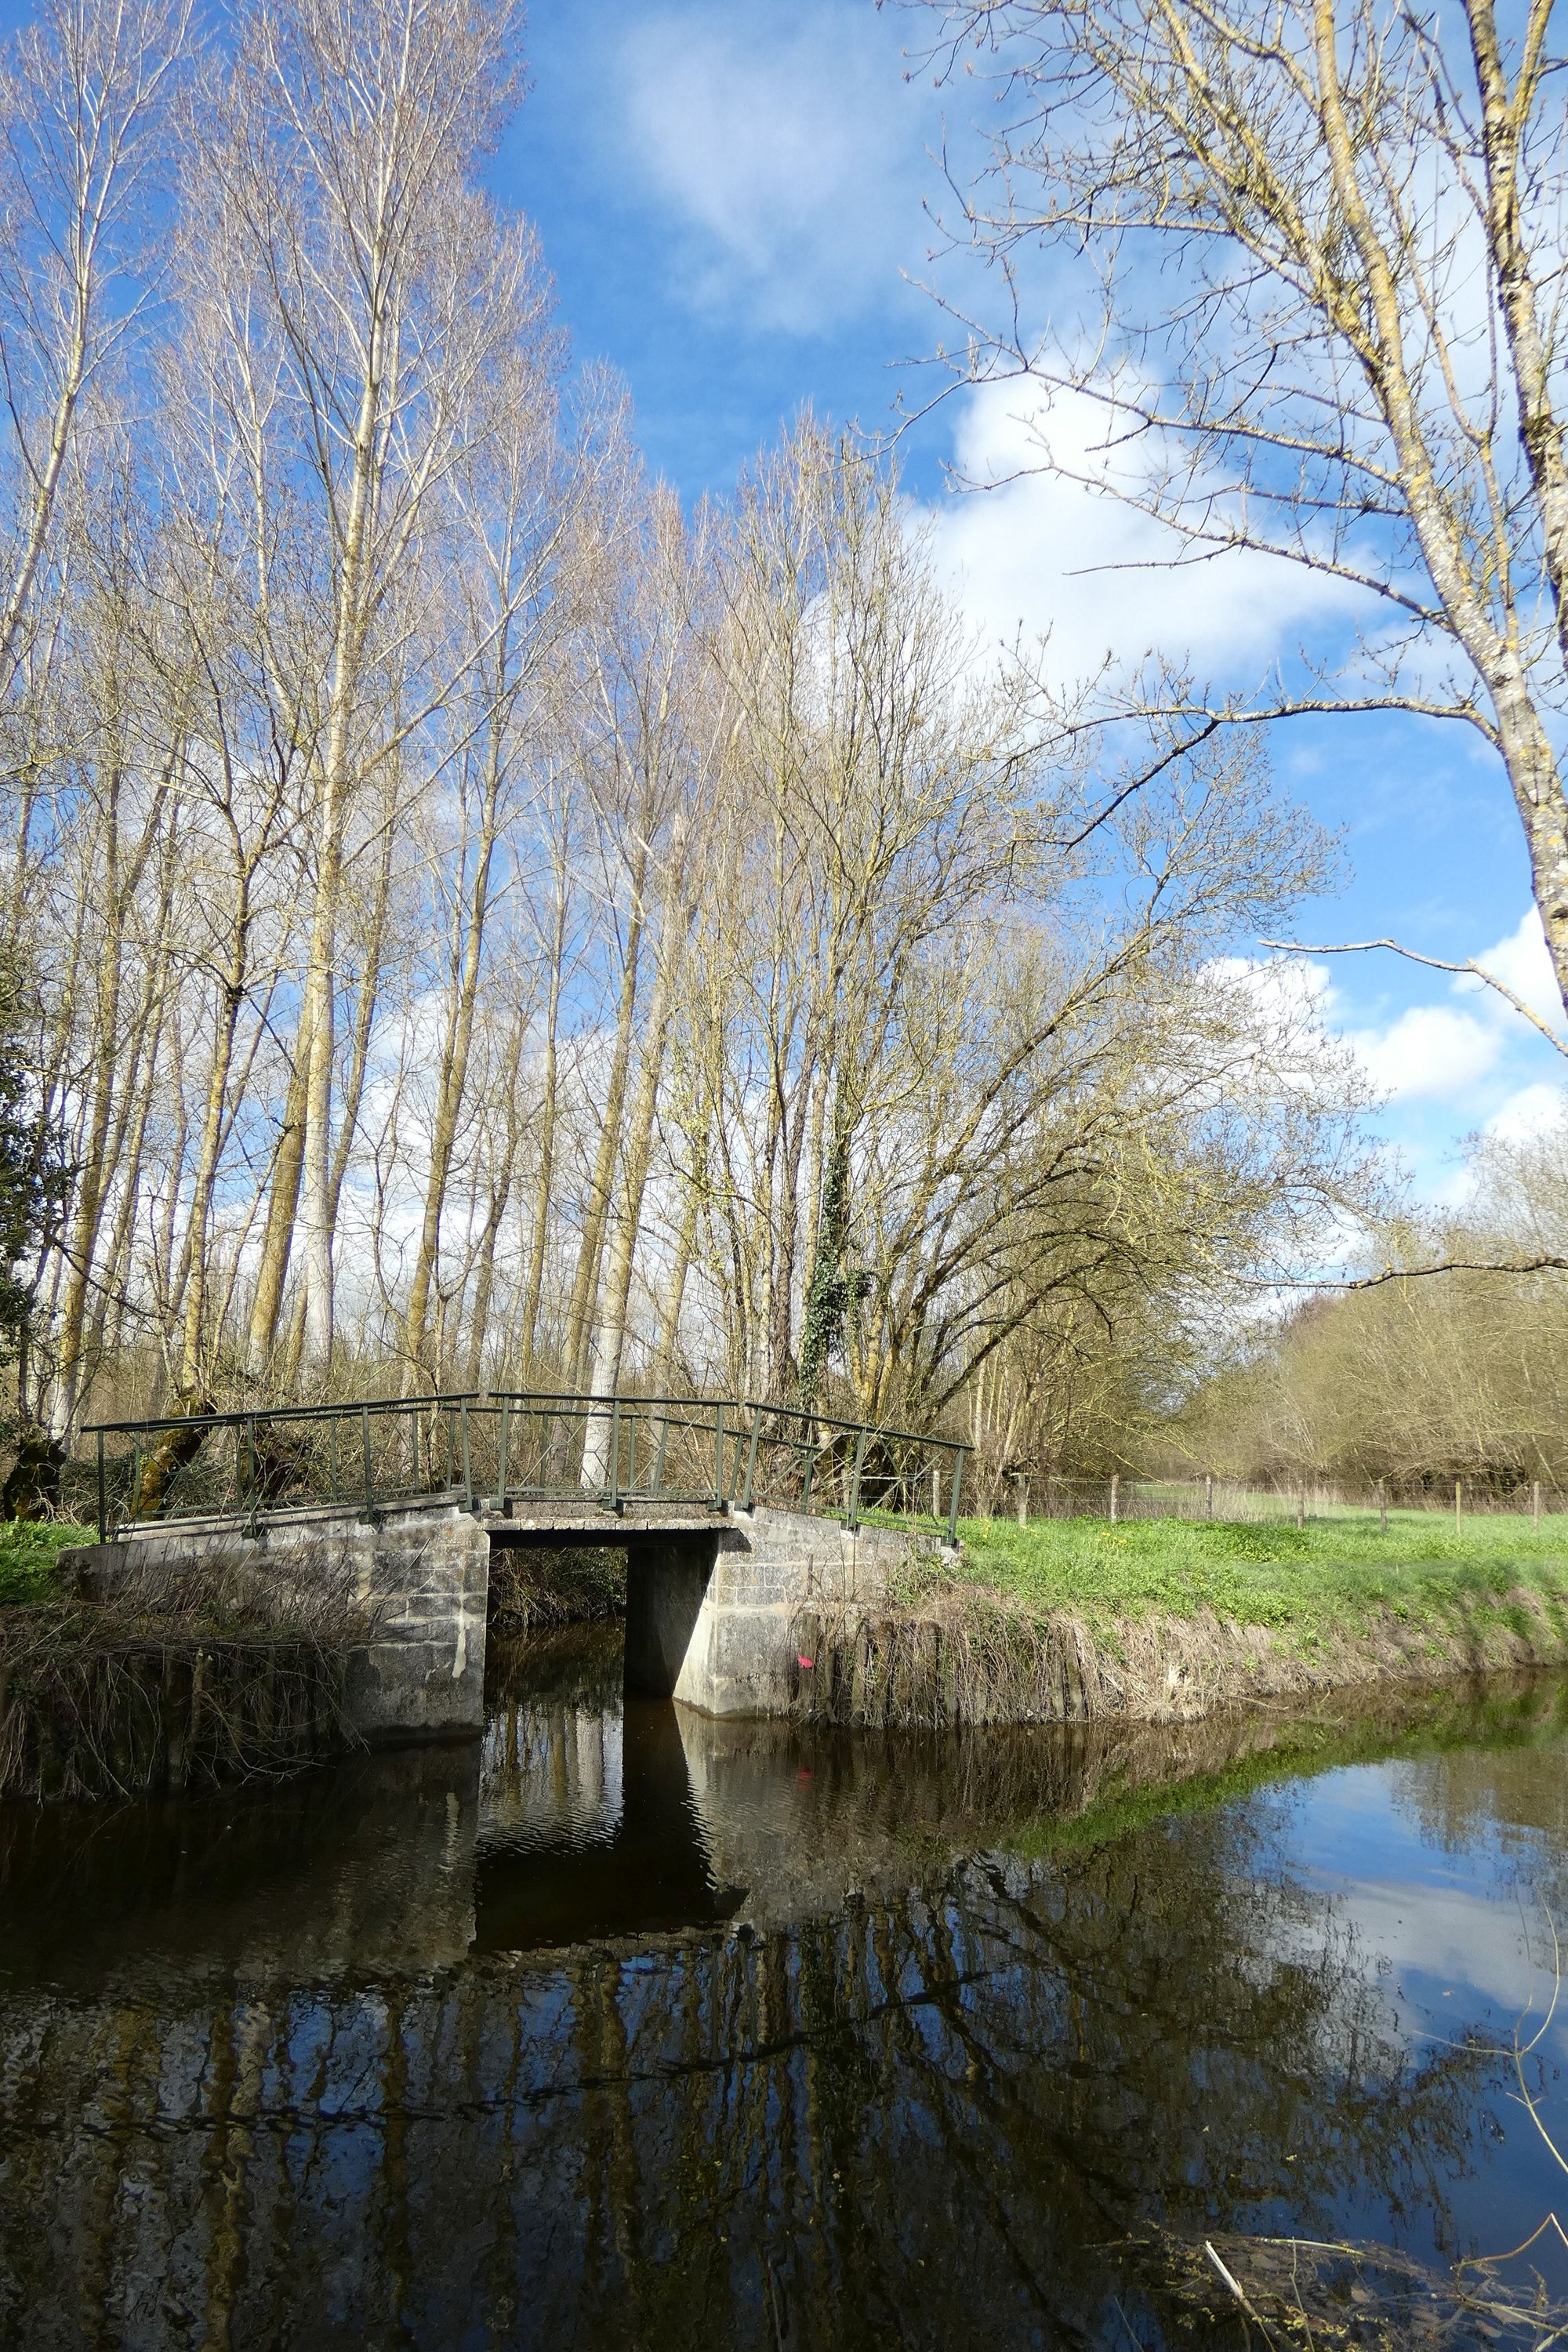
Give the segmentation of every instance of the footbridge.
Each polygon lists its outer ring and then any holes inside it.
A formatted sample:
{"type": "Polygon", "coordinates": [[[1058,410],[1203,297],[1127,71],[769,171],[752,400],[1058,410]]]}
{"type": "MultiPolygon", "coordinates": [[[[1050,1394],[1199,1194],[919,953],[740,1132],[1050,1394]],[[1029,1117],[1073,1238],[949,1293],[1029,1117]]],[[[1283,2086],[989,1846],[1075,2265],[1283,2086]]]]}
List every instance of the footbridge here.
{"type": "Polygon", "coordinates": [[[793,1630],[803,1609],[879,1601],[910,1555],[956,1544],[965,1447],[954,1441],[751,1400],[516,1391],[380,1399],[99,1424],[85,1433],[95,1444],[99,1544],[76,1558],[88,1590],[221,1570],[282,1604],[313,1590],[340,1591],[359,1623],[348,1682],[350,1719],[369,1738],[391,1740],[477,1731],[483,1723],[484,1662],[494,1567],[508,1551],[589,1545],[624,1549],[627,1563],[626,1688],[640,1695],[672,1696],[718,1717],[785,1715],[812,1662],[800,1656],[793,1630]]]}

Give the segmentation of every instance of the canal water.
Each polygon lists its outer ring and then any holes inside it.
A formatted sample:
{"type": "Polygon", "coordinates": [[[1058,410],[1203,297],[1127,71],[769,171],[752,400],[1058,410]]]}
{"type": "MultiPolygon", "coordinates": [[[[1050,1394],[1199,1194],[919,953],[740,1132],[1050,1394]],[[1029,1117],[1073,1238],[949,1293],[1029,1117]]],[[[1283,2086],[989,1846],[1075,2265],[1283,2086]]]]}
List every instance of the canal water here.
{"type": "Polygon", "coordinates": [[[1539,2344],[1568,2313],[1568,1996],[1553,2015],[1554,1930],[1568,1950],[1568,1688],[1553,1680],[1422,1696],[1311,1726],[1258,1713],[1199,1726],[917,1738],[719,1724],[622,1696],[616,1630],[583,1628],[498,1652],[483,1743],[355,1759],[271,1786],[178,1803],[0,1811],[0,2343],[27,2347],[1147,2347],[1198,2343],[1539,2344]]]}

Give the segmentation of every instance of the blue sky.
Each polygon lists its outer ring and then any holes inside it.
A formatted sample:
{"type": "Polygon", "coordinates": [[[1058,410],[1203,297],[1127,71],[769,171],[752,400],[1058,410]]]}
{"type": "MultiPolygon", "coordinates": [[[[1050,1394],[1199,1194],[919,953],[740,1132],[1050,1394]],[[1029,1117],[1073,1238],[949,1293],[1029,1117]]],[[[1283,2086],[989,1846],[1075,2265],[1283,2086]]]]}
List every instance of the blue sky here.
{"type": "MultiPolygon", "coordinates": [[[[926,29],[921,12],[846,0],[535,0],[528,29],[531,93],[492,165],[496,192],[536,222],[579,360],[608,360],[627,378],[649,461],[689,496],[721,488],[801,404],[874,428],[891,425],[897,397],[918,406],[933,380],[917,362],[942,336],[942,315],[923,289],[943,188],[936,151],[973,153],[968,85],[940,93],[907,49],[926,29]]],[[[910,488],[928,507],[940,558],[984,630],[1051,630],[1052,653],[1070,671],[1110,646],[1136,656],[1151,643],[1222,668],[1334,645],[1340,625],[1321,587],[1281,567],[1181,575],[1094,568],[1145,551],[1123,511],[1048,482],[969,495],[950,488],[944,467],[955,458],[1005,466],[1020,446],[1016,393],[952,398],[905,436],[901,456],[910,488]]],[[[1501,770],[1481,740],[1439,723],[1385,719],[1301,721],[1275,731],[1272,751],[1279,781],[1342,837],[1352,877],[1342,896],[1302,915],[1300,937],[1331,940],[1391,934],[1428,955],[1485,959],[1548,1013],[1554,1009],[1517,823],[1501,770]]],[[[1489,1127],[1528,1130],[1555,1105],[1562,1063],[1520,1018],[1483,992],[1383,955],[1321,966],[1324,1009],[1392,1098],[1378,1121],[1427,1198],[1455,1199],[1461,1139],[1489,1127]]],[[[1044,257],[1037,291],[1049,301],[1051,261],[1044,257]]]]}

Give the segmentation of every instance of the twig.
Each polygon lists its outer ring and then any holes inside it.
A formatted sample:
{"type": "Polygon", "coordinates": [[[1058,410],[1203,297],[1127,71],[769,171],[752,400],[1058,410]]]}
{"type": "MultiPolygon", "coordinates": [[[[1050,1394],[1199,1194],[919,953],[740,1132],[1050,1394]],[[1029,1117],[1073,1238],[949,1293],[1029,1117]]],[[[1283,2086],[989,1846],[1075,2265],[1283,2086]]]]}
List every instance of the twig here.
{"type": "Polygon", "coordinates": [[[1313,943],[1264,940],[1259,944],[1274,951],[1300,955],[1328,955],[1359,953],[1383,949],[1427,968],[1474,978],[1493,990],[1536,1029],[1559,1054],[1568,1059],[1568,1041],[1560,1034],[1501,979],[1471,959],[1457,961],[1426,955],[1387,938],[1353,942],[1313,943]]]}
{"type": "Polygon", "coordinates": [[[1258,2326],[1267,2343],[1272,2346],[1273,2340],[1268,2329],[1239,2283],[1226,2266],[1210,2241],[1205,2239],[1205,2251],[1224,2283],[1249,2318],[1258,2326]]]}

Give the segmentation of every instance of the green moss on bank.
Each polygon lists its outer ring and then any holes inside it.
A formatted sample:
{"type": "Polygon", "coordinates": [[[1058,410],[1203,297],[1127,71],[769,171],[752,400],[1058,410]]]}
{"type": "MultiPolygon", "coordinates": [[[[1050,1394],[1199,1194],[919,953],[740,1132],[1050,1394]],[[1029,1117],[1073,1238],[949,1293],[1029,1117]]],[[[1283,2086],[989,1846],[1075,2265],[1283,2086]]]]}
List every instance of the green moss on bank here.
{"type": "Polygon", "coordinates": [[[1555,1608],[1568,1602],[1568,1517],[1477,1518],[1459,1528],[1437,1514],[1391,1513],[1386,1537],[1373,1515],[1313,1520],[1303,1529],[1272,1524],[1164,1519],[1110,1524],[1103,1520],[963,1521],[963,1556],[957,1582],[1000,1595],[1034,1616],[1069,1611],[1095,1631],[1154,1616],[1192,1617],[1205,1611],[1238,1623],[1260,1625],[1307,1649],[1334,1635],[1362,1631],[1385,1611],[1414,1629],[1428,1623],[1438,1633],[1460,1617],[1509,1616],[1511,1593],[1532,1591],[1555,1608]]]}
{"type": "Polygon", "coordinates": [[[58,1556],[66,1549],[97,1542],[96,1530],[65,1522],[24,1522],[0,1521],[0,1605],[12,1606],[44,1601],[53,1596],[58,1556]]]}

